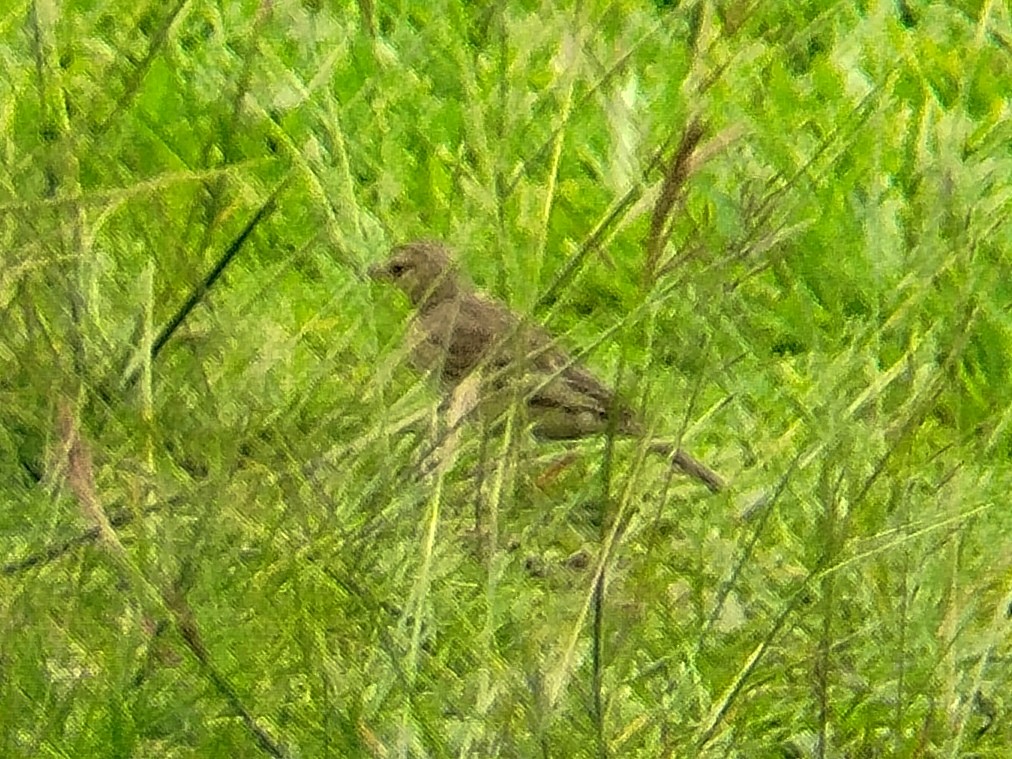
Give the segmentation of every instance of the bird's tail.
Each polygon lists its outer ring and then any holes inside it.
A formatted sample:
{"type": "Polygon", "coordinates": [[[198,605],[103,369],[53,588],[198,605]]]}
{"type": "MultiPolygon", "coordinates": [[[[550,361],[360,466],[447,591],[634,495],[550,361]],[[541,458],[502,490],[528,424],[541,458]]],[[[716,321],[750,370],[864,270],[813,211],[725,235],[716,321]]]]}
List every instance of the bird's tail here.
{"type": "Polygon", "coordinates": [[[657,442],[650,445],[650,450],[659,455],[669,459],[673,466],[677,467],[687,474],[701,481],[712,492],[716,493],[720,492],[727,486],[721,476],[686,452],[670,443],[657,442]]]}

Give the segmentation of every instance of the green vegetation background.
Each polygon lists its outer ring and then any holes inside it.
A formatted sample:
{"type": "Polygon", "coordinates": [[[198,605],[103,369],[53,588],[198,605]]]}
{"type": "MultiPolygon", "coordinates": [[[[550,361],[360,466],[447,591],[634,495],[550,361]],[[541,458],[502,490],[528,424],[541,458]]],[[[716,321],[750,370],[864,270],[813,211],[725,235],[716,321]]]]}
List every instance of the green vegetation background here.
{"type": "Polygon", "coordinates": [[[1009,515],[1012,197],[1012,17],[1007,4],[983,1],[854,3],[419,1],[13,0],[0,11],[0,755],[5,756],[255,756],[1007,756],[1012,740],[1012,519],[1009,515]],[[657,434],[679,439],[732,483],[716,498],[622,440],[537,447],[521,429],[503,437],[468,428],[431,457],[441,421],[437,392],[404,366],[405,303],[361,274],[395,242],[422,236],[449,239],[476,283],[546,324],[649,417],[657,434]],[[668,157],[695,116],[707,130],[675,211],[665,252],[651,272],[644,246],[668,157]],[[206,293],[200,286],[260,210],[257,223],[206,293]],[[158,337],[192,295],[202,297],[162,347],[158,337]]]}

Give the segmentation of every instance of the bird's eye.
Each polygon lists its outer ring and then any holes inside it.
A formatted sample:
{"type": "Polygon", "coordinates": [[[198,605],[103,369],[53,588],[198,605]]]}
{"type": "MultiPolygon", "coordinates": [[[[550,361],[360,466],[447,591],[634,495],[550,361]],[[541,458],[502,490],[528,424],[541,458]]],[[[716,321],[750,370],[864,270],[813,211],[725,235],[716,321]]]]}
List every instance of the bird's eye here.
{"type": "Polygon", "coordinates": [[[396,263],[389,266],[389,272],[394,276],[400,276],[404,272],[406,268],[403,264],[396,263]]]}

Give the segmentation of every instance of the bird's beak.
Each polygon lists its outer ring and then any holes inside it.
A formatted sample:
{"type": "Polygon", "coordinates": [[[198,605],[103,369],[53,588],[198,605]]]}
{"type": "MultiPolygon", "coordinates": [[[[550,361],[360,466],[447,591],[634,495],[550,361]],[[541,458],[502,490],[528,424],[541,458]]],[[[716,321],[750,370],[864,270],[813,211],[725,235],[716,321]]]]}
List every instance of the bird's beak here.
{"type": "Polygon", "coordinates": [[[367,273],[370,279],[378,281],[388,278],[389,274],[384,263],[377,263],[368,268],[367,273]]]}

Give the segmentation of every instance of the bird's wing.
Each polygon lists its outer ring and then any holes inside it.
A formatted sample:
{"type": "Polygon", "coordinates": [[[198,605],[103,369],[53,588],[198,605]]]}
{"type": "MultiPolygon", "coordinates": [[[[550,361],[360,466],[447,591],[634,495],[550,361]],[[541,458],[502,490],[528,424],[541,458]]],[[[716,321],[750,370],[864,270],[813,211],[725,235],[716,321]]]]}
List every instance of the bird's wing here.
{"type": "Polygon", "coordinates": [[[419,322],[424,335],[424,343],[420,346],[425,354],[418,363],[425,369],[439,368],[443,382],[448,385],[455,385],[484,361],[495,368],[502,363],[497,354],[488,355],[489,348],[500,345],[505,336],[515,329],[516,319],[508,309],[494,302],[472,294],[441,302],[420,315],[419,322]]]}
{"type": "Polygon", "coordinates": [[[587,434],[603,432],[607,429],[611,412],[618,414],[616,431],[621,434],[636,434],[640,428],[633,411],[620,399],[616,399],[614,391],[557,345],[543,330],[539,330],[536,338],[540,351],[535,351],[538,374],[553,378],[533,393],[531,403],[551,410],[568,410],[570,414],[572,434],[566,434],[566,424],[543,425],[542,434],[546,437],[579,437],[587,434]]]}
{"type": "MultiPolygon", "coordinates": [[[[485,377],[486,389],[493,395],[517,382],[535,416],[544,422],[538,426],[544,437],[557,438],[579,437],[604,431],[613,402],[613,391],[577,363],[539,326],[522,324],[514,313],[498,302],[470,293],[435,305],[419,316],[422,338],[414,352],[416,366],[422,369],[438,371],[445,386],[453,387],[480,366],[485,377]]],[[[632,412],[620,406],[619,432],[631,432],[635,425],[632,412]]]]}

